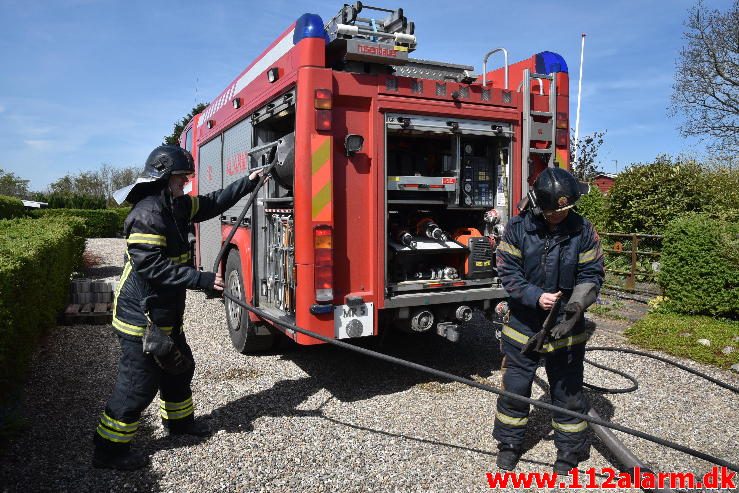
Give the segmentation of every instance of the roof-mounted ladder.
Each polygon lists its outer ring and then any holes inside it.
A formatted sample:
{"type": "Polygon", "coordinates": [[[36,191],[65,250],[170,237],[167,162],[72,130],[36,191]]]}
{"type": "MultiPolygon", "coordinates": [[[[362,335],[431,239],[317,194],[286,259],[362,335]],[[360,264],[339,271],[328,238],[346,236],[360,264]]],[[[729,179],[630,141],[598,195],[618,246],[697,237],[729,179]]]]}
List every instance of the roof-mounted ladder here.
{"type": "Polygon", "coordinates": [[[531,73],[528,68],[523,70],[523,80],[519,88],[523,95],[523,107],[522,172],[521,185],[522,197],[529,191],[529,176],[534,172],[529,159],[532,154],[546,156],[549,167],[555,167],[555,154],[556,114],[557,110],[556,105],[557,97],[556,76],[552,74],[543,74],[531,73]],[[543,88],[544,80],[549,80],[549,103],[547,111],[532,111],[531,80],[537,80],[540,86],[539,94],[543,94],[543,88]],[[537,144],[546,143],[546,148],[536,147],[537,144]]]}
{"type": "Polygon", "coordinates": [[[416,44],[416,39],[414,35],[414,23],[409,21],[405,16],[402,8],[394,10],[365,5],[361,2],[357,2],[353,5],[345,4],[336,16],[325,25],[330,41],[338,38],[345,39],[362,39],[385,44],[389,44],[391,48],[403,48],[407,51],[414,51],[416,44]],[[388,14],[384,19],[379,19],[359,17],[359,12],[372,10],[388,14]]]}

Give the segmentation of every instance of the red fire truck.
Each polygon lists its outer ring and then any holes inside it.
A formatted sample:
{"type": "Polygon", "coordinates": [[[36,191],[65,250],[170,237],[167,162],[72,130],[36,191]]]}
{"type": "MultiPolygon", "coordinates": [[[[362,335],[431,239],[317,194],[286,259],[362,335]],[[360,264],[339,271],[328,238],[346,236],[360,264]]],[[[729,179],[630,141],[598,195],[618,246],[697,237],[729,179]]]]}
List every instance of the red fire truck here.
{"type": "MultiPolygon", "coordinates": [[[[222,188],[259,166],[273,165],[272,178],[261,188],[247,217],[235,225],[247,198],[219,217],[197,225],[194,243],[196,266],[210,270],[229,231],[239,226],[220,265],[228,292],[278,318],[323,335],[343,339],[377,335],[387,329],[435,333],[455,341],[475,308],[489,313],[506,295],[494,268],[494,248],[505,224],[538,172],[548,166],[569,167],[568,134],[568,73],[565,61],[553,52],[542,52],[509,66],[506,49],[496,47],[484,56],[482,74],[473,74],[473,67],[409,57],[416,47],[414,27],[401,9],[391,10],[357,4],[344,6],[327,24],[316,14],[302,14],[201,113],[188,124],[179,143],[195,156],[197,173],[190,193],[202,194],[222,188]],[[492,54],[503,55],[503,66],[488,72],[487,61],[492,54]]],[[[270,348],[279,329],[300,344],[314,344],[320,341],[270,324],[226,299],[227,322],[234,346],[242,353],[270,348]]]]}

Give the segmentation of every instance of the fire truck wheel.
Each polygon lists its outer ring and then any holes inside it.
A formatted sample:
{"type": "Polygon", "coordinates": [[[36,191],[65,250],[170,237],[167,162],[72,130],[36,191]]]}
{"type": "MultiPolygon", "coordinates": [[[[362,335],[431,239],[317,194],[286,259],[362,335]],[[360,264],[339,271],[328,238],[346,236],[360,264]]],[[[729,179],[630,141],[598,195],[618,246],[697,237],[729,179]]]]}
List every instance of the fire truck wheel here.
{"type": "MultiPolygon", "coordinates": [[[[246,310],[226,298],[225,305],[227,322],[230,336],[233,345],[239,353],[246,354],[270,350],[276,345],[277,337],[272,328],[263,323],[255,323],[250,320],[246,310]]],[[[225,289],[236,298],[244,299],[244,288],[240,257],[238,250],[231,250],[227,258],[225,277],[225,289]]]]}

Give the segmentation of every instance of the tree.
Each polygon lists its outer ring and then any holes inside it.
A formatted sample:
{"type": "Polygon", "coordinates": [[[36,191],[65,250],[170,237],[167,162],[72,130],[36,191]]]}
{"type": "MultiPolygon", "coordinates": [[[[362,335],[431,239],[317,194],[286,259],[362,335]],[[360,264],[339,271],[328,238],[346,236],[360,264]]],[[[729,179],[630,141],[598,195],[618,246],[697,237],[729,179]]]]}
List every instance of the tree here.
{"type": "Polygon", "coordinates": [[[5,195],[20,198],[26,198],[29,194],[28,186],[29,180],[23,179],[11,172],[7,172],[1,169],[0,170],[0,195],[5,195]]]}
{"type": "Polygon", "coordinates": [[[684,34],[685,44],[681,51],[677,61],[670,112],[672,116],[682,115],[685,119],[679,128],[683,136],[695,136],[710,140],[710,151],[735,155],[739,148],[739,0],[734,0],[728,11],[708,10],[701,0],[690,11],[684,34]]]}
{"type": "Polygon", "coordinates": [[[49,185],[48,190],[47,201],[52,201],[60,207],[67,206],[58,204],[76,204],[84,201],[87,197],[89,202],[97,204],[101,199],[103,204],[114,205],[112,195],[117,190],[133,183],[140,174],[140,167],[134,166],[116,168],[104,162],[98,170],[69,174],[57,180],[49,185]]]}
{"type": "Polygon", "coordinates": [[[179,143],[180,136],[185,127],[194,116],[202,112],[208,105],[207,103],[198,103],[181,121],[175,123],[172,134],[164,137],[163,143],[167,145],[178,145],[179,143]]]}
{"type": "Polygon", "coordinates": [[[703,212],[713,200],[701,166],[696,161],[675,159],[668,155],[660,155],[651,163],[636,164],[619,173],[609,194],[608,232],[662,234],[666,225],[677,217],[687,212],[703,212]]]}
{"type": "Polygon", "coordinates": [[[603,144],[606,131],[595,131],[593,133],[580,138],[579,137],[576,143],[574,138],[570,138],[570,151],[572,162],[572,171],[574,176],[578,179],[584,181],[590,181],[598,174],[602,172],[596,163],[597,158],[600,147],[603,144]],[[577,150],[577,159],[575,162],[575,156],[577,150]]]}

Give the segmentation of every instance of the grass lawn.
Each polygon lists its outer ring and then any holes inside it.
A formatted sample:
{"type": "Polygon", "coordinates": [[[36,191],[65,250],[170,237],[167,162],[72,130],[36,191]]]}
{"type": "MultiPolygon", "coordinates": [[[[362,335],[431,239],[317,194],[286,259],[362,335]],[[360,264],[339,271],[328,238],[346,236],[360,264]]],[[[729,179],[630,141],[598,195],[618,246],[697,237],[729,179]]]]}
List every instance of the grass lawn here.
{"type": "Polygon", "coordinates": [[[739,328],[739,321],[718,320],[705,316],[698,316],[656,313],[650,313],[625,331],[629,341],[646,348],[660,350],[673,355],[689,358],[693,360],[727,369],[732,365],[739,362],[739,328]],[[707,347],[697,343],[698,339],[708,339],[712,344],[707,347]],[[734,351],[729,354],[723,354],[722,349],[728,346],[734,347],[734,351]]]}

